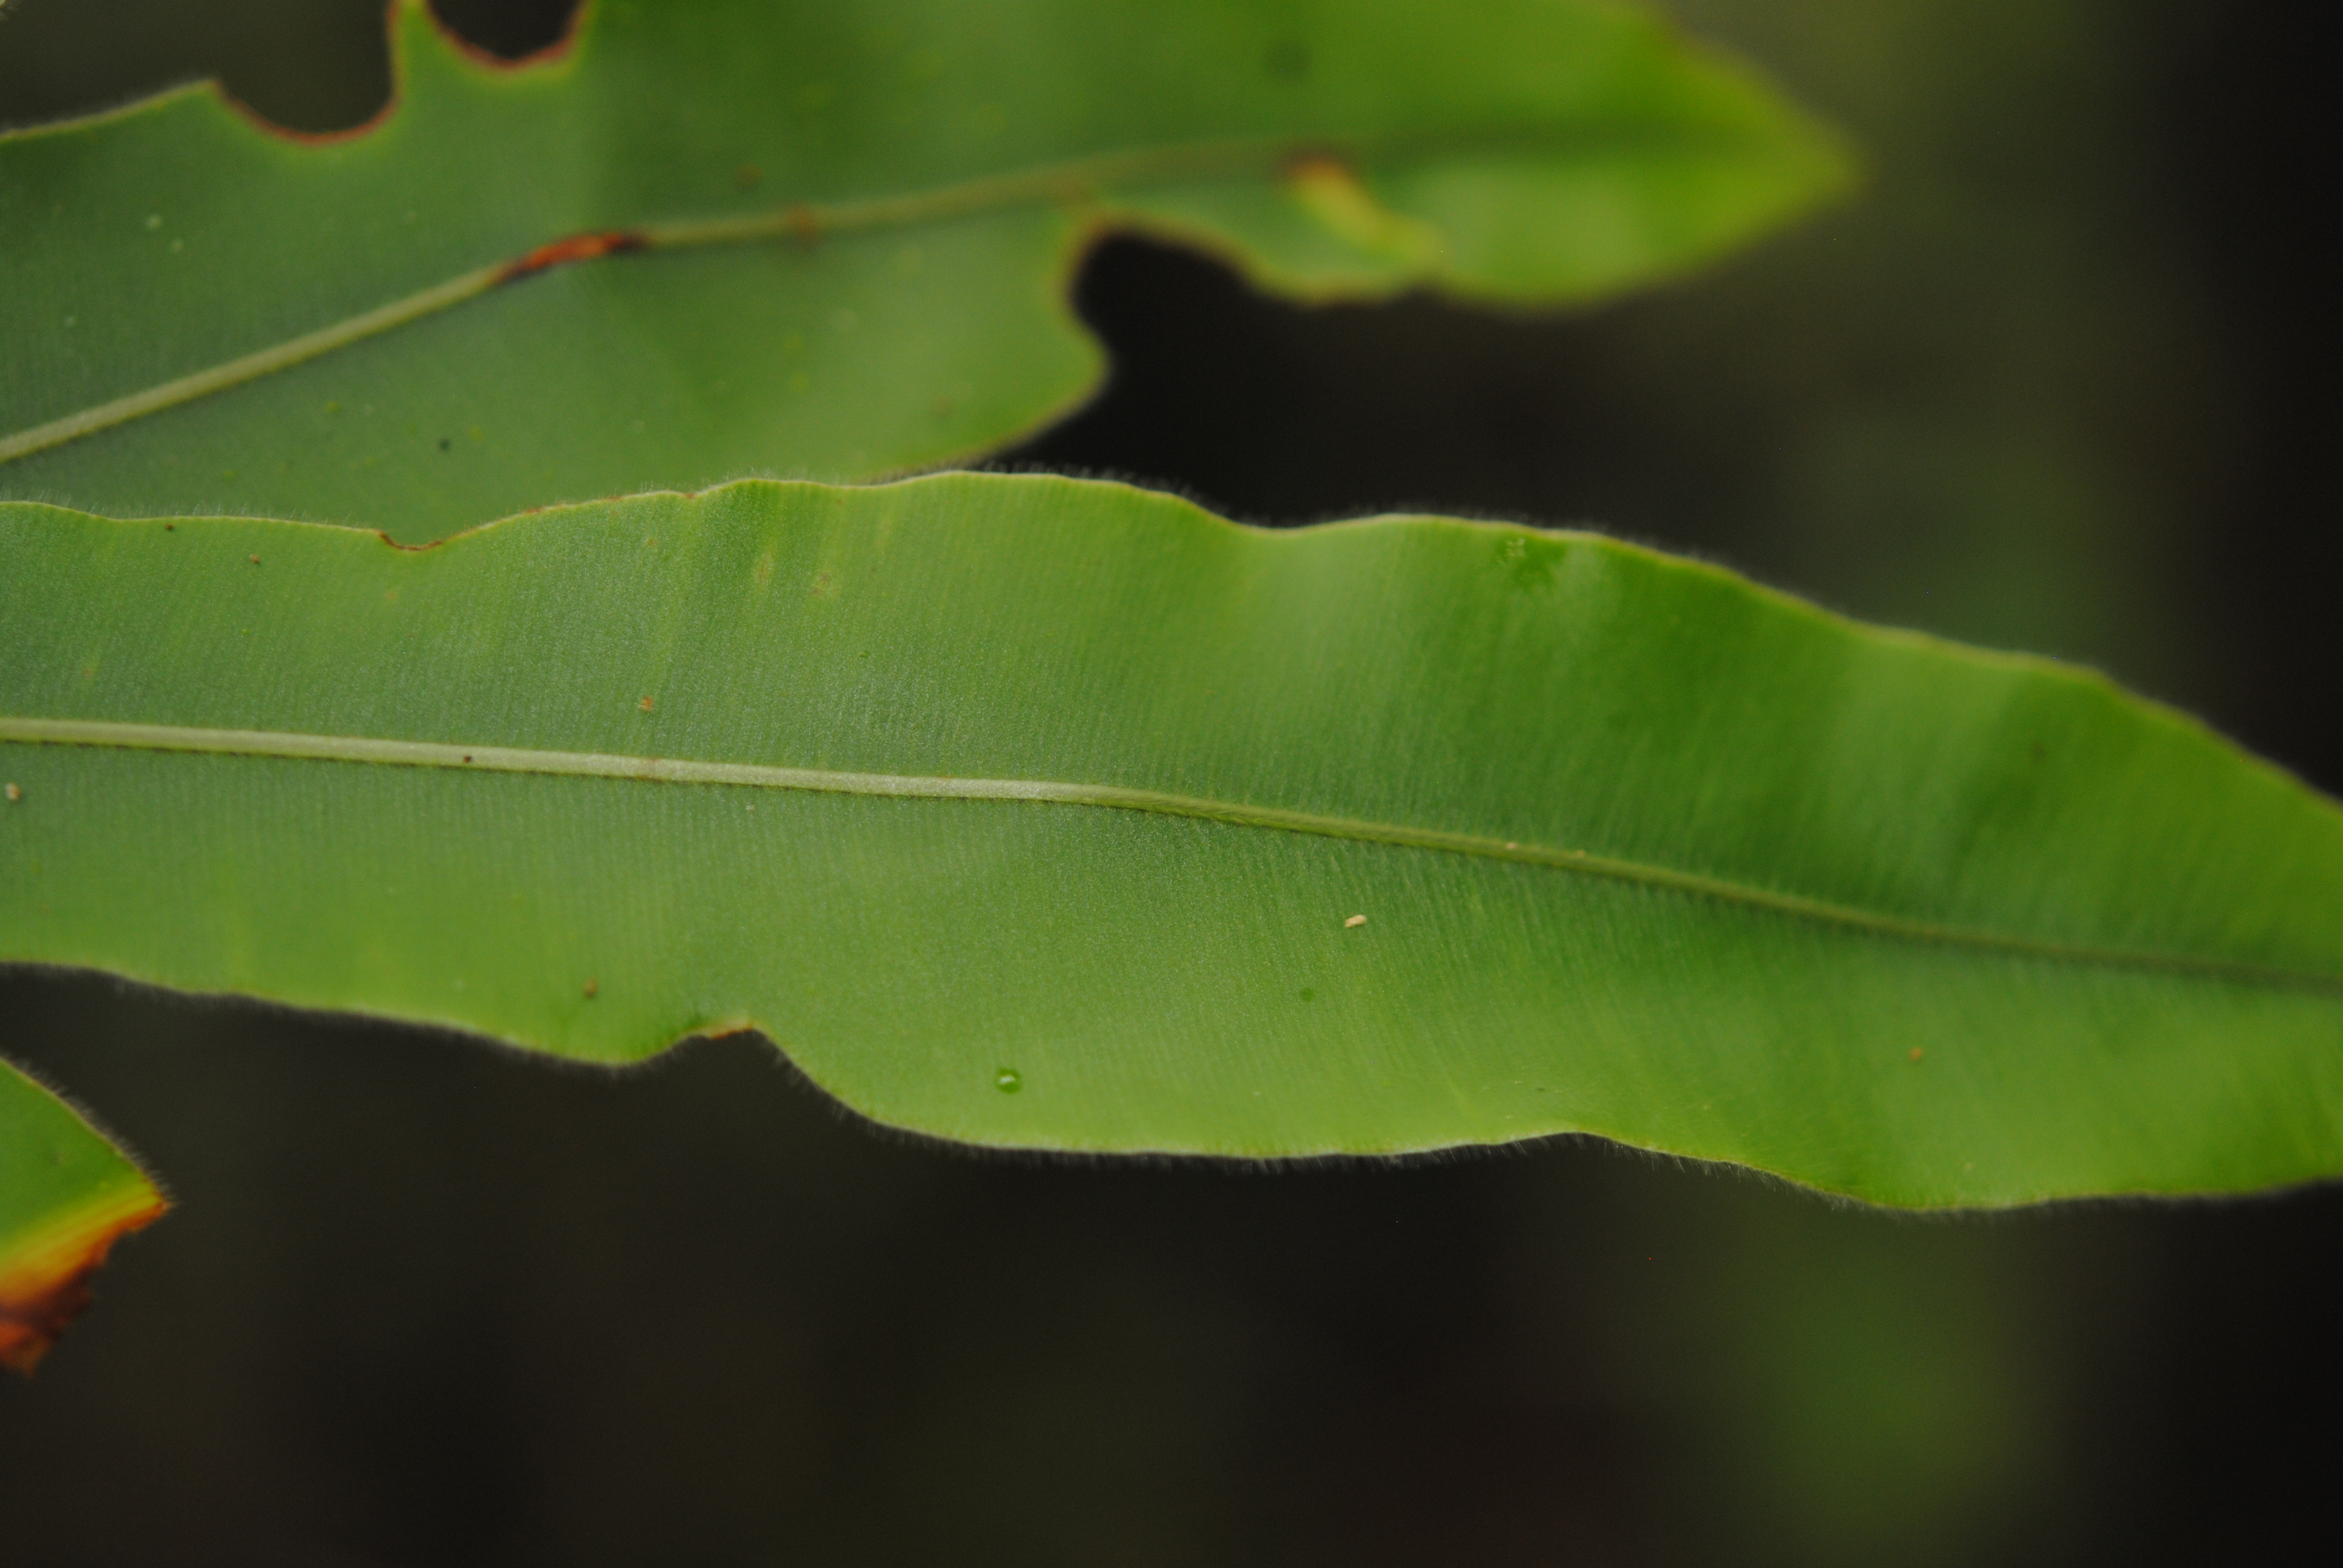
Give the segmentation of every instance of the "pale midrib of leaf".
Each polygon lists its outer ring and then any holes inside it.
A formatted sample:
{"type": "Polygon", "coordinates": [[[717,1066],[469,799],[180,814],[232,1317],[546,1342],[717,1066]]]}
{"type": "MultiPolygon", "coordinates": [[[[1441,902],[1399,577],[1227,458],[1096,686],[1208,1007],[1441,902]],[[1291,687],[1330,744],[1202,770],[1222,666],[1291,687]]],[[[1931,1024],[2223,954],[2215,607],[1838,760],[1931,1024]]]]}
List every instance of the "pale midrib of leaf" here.
{"type": "MultiPolygon", "coordinates": [[[[1194,179],[1272,175],[1318,157],[1342,166],[1347,156],[1502,149],[1509,146],[1594,149],[1628,139],[1619,135],[1544,136],[1514,130],[1345,144],[1340,154],[1327,142],[1282,138],[1242,138],[1116,151],[897,195],[822,203],[799,202],[735,217],[649,223],[555,238],[516,257],[481,266],[384,305],[233,359],[1,437],[0,464],[26,457],[288,369],[427,317],[557,266],[622,255],[785,241],[813,245],[827,236],[910,226],[1054,203],[1072,206],[1096,200],[1102,189],[1160,186],[1194,179]]],[[[1636,134],[1635,144],[1687,147],[1714,140],[1671,131],[1636,134]]]]}
{"type": "Polygon", "coordinates": [[[1486,859],[1659,888],[1883,937],[2029,959],[2275,987],[2343,998],[2343,977],[2201,956],[2066,943],[1936,924],[1636,861],[1476,835],[1116,786],[1037,779],[928,777],[374,738],[0,716],[0,741],[347,763],[919,799],[1015,801],[1124,809],[1486,859]]]}

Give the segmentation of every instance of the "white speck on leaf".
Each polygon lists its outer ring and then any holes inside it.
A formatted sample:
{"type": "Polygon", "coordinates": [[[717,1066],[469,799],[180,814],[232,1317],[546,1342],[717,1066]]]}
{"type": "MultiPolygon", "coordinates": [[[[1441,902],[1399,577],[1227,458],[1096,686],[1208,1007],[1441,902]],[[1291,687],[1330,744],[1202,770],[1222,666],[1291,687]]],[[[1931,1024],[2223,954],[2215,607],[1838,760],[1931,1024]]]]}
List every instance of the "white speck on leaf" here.
{"type": "Polygon", "coordinates": [[[1363,926],[1367,923],[1368,917],[1363,914],[1355,914],[1348,918],[1344,922],[1345,929],[1353,929],[1363,926]]]}

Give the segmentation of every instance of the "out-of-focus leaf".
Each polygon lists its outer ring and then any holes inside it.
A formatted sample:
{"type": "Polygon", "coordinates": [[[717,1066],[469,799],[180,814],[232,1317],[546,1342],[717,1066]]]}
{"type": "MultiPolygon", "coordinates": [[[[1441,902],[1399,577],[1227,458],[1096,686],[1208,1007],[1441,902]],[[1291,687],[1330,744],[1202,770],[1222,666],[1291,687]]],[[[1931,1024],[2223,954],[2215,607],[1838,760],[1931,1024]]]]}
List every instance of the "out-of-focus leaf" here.
{"type": "Polygon", "coordinates": [[[1087,243],[1106,228],[1141,229],[1218,252],[1263,286],[1318,299],[1426,286],[1509,304],[1582,301],[1698,265],[1807,209],[1845,183],[1836,144],[1743,69],[1684,44],[1653,15],[1601,0],[1500,0],[1466,10],[1415,0],[1322,4],[1178,0],[886,0],[833,7],[752,0],[594,5],[557,55],[507,69],[466,53],[409,0],[396,9],[397,100],[377,123],[347,136],[308,141],[268,130],[201,86],[95,119],[0,136],[0,291],[9,363],[0,380],[0,492],[131,516],[218,509],[366,523],[422,539],[542,503],[764,472],[862,478],[986,450],[1071,407],[1096,383],[1100,356],[1069,313],[1065,281],[1087,243]]]}

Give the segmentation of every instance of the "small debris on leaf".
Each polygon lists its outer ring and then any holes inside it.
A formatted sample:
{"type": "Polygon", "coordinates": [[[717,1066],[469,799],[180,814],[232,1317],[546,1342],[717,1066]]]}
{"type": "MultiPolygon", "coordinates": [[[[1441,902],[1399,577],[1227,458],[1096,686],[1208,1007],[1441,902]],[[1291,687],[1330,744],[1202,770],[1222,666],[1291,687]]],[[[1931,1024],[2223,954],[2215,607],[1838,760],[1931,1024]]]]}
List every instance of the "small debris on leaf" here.
{"type": "Polygon", "coordinates": [[[594,1000],[598,994],[599,988],[598,980],[589,979],[583,987],[583,994],[588,1000],[594,1000]]]}
{"type": "Polygon", "coordinates": [[[653,710],[654,703],[652,697],[647,695],[640,699],[639,705],[641,711],[649,712],[653,710]]]}
{"type": "Polygon", "coordinates": [[[1367,917],[1363,914],[1356,914],[1350,917],[1343,922],[1345,929],[1353,929],[1363,926],[1367,923],[1367,917]]]}
{"type": "Polygon", "coordinates": [[[1909,1052],[1908,1060],[1916,1063],[1923,1060],[1924,1052],[1922,1048],[1915,1047],[1909,1052]]]}
{"type": "Polygon", "coordinates": [[[12,781],[5,784],[5,799],[12,803],[19,801],[23,799],[22,789],[15,783],[12,781]]]}
{"type": "Polygon", "coordinates": [[[248,556],[249,562],[256,566],[261,564],[261,558],[256,553],[248,556]]]}
{"type": "Polygon", "coordinates": [[[539,247],[500,268],[498,282],[510,283],[558,266],[649,248],[649,241],[642,235],[629,231],[577,234],[539,247]]]}

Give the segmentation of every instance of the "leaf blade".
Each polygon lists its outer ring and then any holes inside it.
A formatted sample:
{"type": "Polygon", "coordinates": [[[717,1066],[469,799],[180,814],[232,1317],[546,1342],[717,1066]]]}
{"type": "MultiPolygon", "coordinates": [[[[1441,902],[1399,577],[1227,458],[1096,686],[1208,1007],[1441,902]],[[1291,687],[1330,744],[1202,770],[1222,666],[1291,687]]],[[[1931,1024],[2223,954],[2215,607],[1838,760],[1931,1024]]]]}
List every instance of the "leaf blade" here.
{"type": "Polygon", "coordinates": [[[2060,668],[1856,628],[1717,573],[1596,539],[1406,518],[1265,537],[1120,487],[960,476],[859,492],[758,484],[512,520],[419,553],[347,532],[225,519],[142,526],[12,508],[8,548],[48,589],[6,599],[8,715],[328,736],[1168,793],[1242,809],[1178,816],[1038,799],[923,798],[410,768],[0,745],[82,824],[46,847],[49,922],[0,902],[0,952],[156,980],[440,1021],[596,1060],[633,1060],[688,1031],[763,1027],[824,1087],[881,1121],[975,1142],[1256,1155],[1394,1151],[1579,1130],[1762,1168],[1883,1202],[2014,1202],[2087,1191],[2234,1190],[2329,1172],[2338,1160],[2343,830],[2333,806],[2185,721],[2060,668]],[[98,582],[195,607],[176,615],[104,610],[98,582]],[[1278,811],[1399,827],[1361,838],[1272,820],[1278,811]],[[1878,929],[1850,934],[1798,900],[1864,910],[1878,929]],[[178,628],[169,651],[140,652],[129,620],[178,628]],[[1573,855],[1678,877],[1573,875],[1573,855]],[[193,824],[183,843],[139,828],[177,812],[193,824]]]}
{"type": "Polygon", "coordinates": [[[89,1300],[85,1280],[105,1260],[115,1240],[161,1217],[167,1204],[142,1171],[62,1101],[5,1060],[0,1060],[0,1365],[29,1374],[89,1300]]]}
{"type": "Polygon", "coordinates": [[[321,146],[267,136],[206,91],[185,91],[100,120],[0,138],[0,233],[22,371],[0,387],[5,490],[123,514],[208,508],[370,522],[420,539],[551,499],[698,483],[757,469],[860,478],[987,449],[1079,401],[1099,370],[1060,286],[1082,246],[1104,226],[1141,227],[1231,255],[1260,281],[1312,297],[1359,297],[1424,283],[1500,300],[1566,302],[1693,266],[1806,209],[1845,184],[1837,146],[1742,72],[1684,49],[1647,17],[1604,5],[1505,5],[1469,35],[1420,5],[1314,20],[1269,8],[1078,6],[1043,0],[980,18],[932,3],[854,21],[793,12],[784,35],[763,0],[708,8],[594,8],[564,57],[518,72],[488,68],[442,40],[419,4],[398,13],[399,103],[374,127],[321,146]],[[1307,179],[1284,177],[1293,160],[1329,168],[1442,243],[1406,255],[1352,243],[1307,179]],[[645,236],[658,253],[564,266],[500,287],[513,263],[569,236],[645,236]],[[1604,222],[1579,224],[1541,180],[1613,167],[1604,222]],[[1250,67],[1287,44],[1312,61],[1299,82],[1250,67]],[[1422,176],[1463,168],[1486,187],[1466,203],[1422,176]],[[1689,195],[1684,169],[1718,176],[1689,195]],[[94,429],[102,410],[140,417],[94,429]]]}

